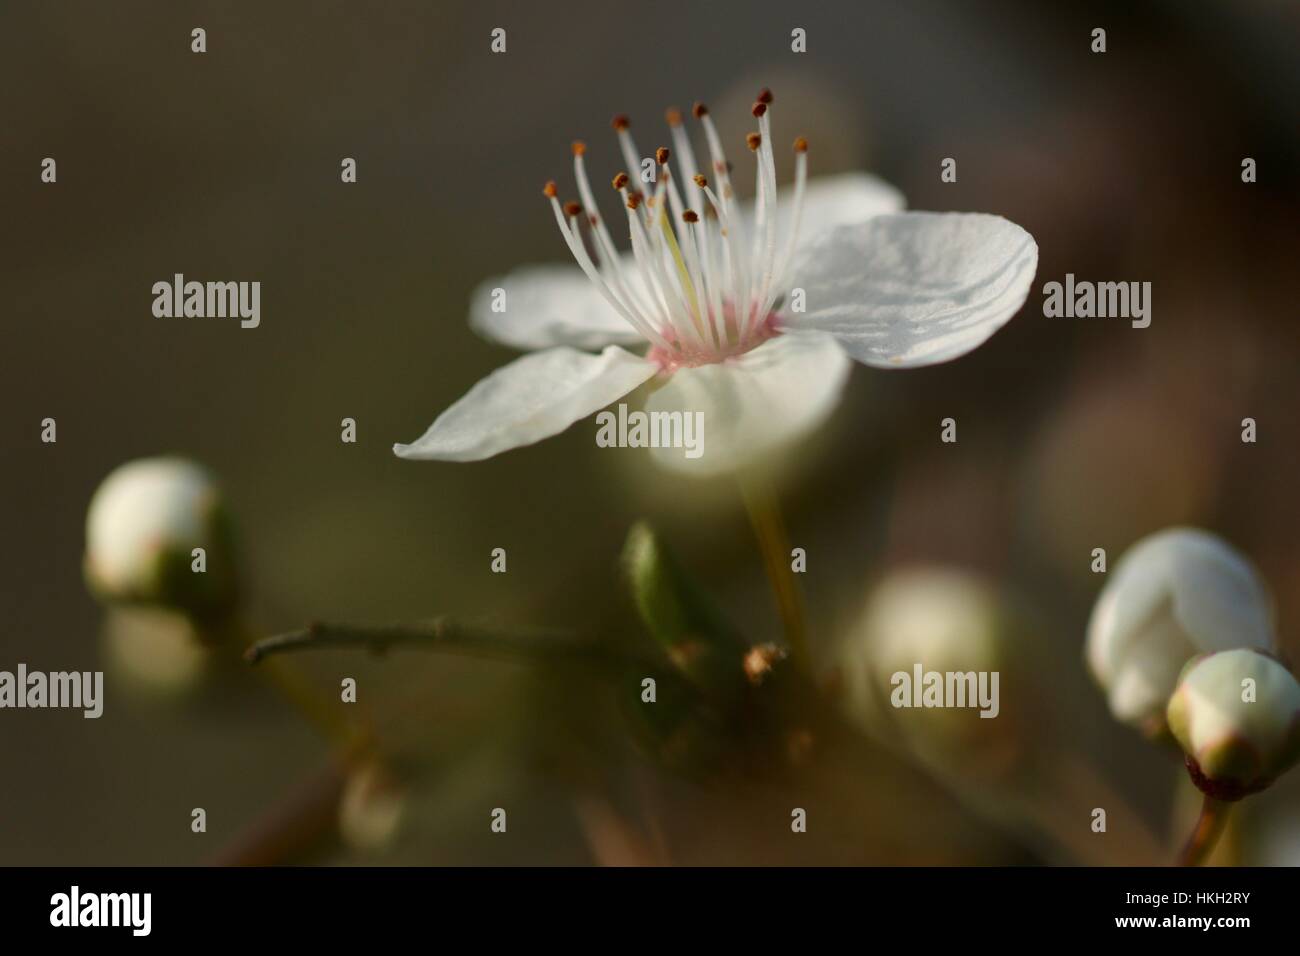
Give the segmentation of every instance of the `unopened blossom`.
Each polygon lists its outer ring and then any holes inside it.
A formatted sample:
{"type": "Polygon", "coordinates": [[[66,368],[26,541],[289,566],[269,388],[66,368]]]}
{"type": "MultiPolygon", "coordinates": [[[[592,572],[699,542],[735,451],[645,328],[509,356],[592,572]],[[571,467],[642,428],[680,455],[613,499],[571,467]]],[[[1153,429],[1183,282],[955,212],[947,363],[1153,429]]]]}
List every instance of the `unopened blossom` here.
{"type": "Polygon", "coordinates": [[[1221,800],[1235,800],[1263,789],[1300,759],[1300,682],[1272,656],[1245,649],[1206,654],[1193,660],[1186,668],[1168,705],[1167,718],[1170,731],[1186,753],[1188,770],[1194,782],[1205,793],[1221,800]]]}
{"type": "Polygon", "coordinates": [[[1274,637],[1271,600],[1263,583],[1250,563],[1222,539],[1203,530],[1173,527],[1142,539],[1125,552],[1096,602],[1088,627],[1086,657],[1092,673],[1105,691],[1114,717],[1156,736],[1165,731],[1165,708],[1186,662],[1199,653],[1237,648],[1272,650],[1274,637]]]}
{"type": "Polygon", "coordinates": [[[979,346],[1021,308],[1037,268],[1037,245],[1025,229],[997,216],[973,213],[906,213],[898,191],[871,176],[855,174],[808,181],[809,143],[795,139],[793,196],[778,198],[771,92],[762,90],[752,108],[757,127],[744,141],[755,168],[756,200],[743,205],[734,194],[733,169],[706,106],[693,107],[708,149],[697,158],[678,110],[667,111],[671,142],[653,151],[654,181],[642,182],[642,160],[626,115],[612,121],[626,168],[611,181],[622,211],[607,221],[586,168],[587,145],[575,142],[572,152],[578,199],[563,201],[553,181],[543,189],[563,239],[578,265],[527,267],[484,283],[472,299],[471,324],[481,335],[532,352],[492,373],[441,414],[417,441],[393,447],[401,458],[474,461],[547,438],[651,381],[647,412],[702,413],[708,451],[690,459],[679,446],[653,450],[661,464],[702,475],[730,471],[779,449],[825,420],[838,400],[852,360],[880,368],[913,368],[951,360],[979,346]],[[503,289],[506,310],[494,310],[503,289]]]}
{"type": "Polygon", "coordinates": [[[866,733],[904,744],[922,761],[942,771],[988,780],[1014,769],[1025,747],[1026,714],[1024,706],[1001,709],[1002,689],[1014,692],[1018,682],[1011,677],[1018,656],[1016,626],[1001,596],[987,581],[963,569],[940,566],[915,566],[892,572],[871,591],[865,609],[838,644],[836,659],[841,704],[847,718],[866,733]],[[969,675],[976,683],[966,685],[972,696],[960,706],[922,707],[923,687],[910,682],[911,700],[899,698],[900,681],[911,681],[917,673],[932,675],[969,675]],[[980,679],[997,692],[982,713],[977,694],[980,679]],[[998,685],[990,685],[993,673],[999,675],[998,685]]]}
{"type": "Polygon", "coordinates": [[[181,458],[165,457],[130,461],[110,473],[95,492],[88,509],[86,526],[85,573],[92,590],[103,600],[113,603],[140,604],[174,608],[204,617],[224,614],[234,605],[236,586],[230,532],[219,489],[213,477],[198,464],[181,458]],[[195,549],[202,549],[201,557],[195,555],[195,549]]]}

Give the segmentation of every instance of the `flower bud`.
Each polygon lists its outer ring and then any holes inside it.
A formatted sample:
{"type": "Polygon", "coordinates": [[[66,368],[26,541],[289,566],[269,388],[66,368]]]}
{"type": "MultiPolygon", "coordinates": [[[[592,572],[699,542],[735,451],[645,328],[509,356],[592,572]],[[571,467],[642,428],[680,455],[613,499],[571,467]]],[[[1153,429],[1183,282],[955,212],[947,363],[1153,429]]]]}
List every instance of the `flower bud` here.
{"type": "Polygon", "coordinates": [[[339,832],[345,844],[358,851],[378,851],[390,846],[400,831],[407,811],[407,796],[405,790],[386,769],[376,763],[367,763],[350,774],[343,789],[339,806],[339,832]]]}
{"type": "Polygon", "coordinates": [[[1188,770],[1194,783],[1209,796],[1224,800],[1236,800],[1265,788],[1300,759],[1300,682],[1275,658],[1246,648],[1202,655],[1188,664],[1167,707],[1167,721],[1172,734],[1185,751],[1188,770]]]}
{"type": "Polygon", "coordinates": [[[1145,537],[1125,553],[1095,604],[1088,628],[1086,655],[1091,672],[1107,694],[1113,716],[1156,737],[1165,731],[1165,709],[1183,666],[1196,654],[1240,648],[1273,649],[1272,605],[1264,584],[1248,561],[1218,537],[1197,529],[1173,528],[1145,537]]]}
{"type": "Polygon", "coordinates": [[[847,718],[868,733],[904,743],[924,762],[989,778],[999,777],[1017,764],[1024,750],[1023,732],[1028,702],[1021,697],[1013,706],[1003,707],[1002,693],[1015,690],[1021,682],[1000,679],[1016,669],[1012,626],[998,594],[981,579],[959,570],[936,567],[918,567],[892,573],[872,592],[864,615],[840,645],[837,659],[847,718]],[[948,699],[947,686],[961,689],[964,700],[948,699]],[[927,697],[926,686],[941,692],[927,697]],[[944,681],[940,690],[932,682],[944,681]]]}
{"type": "Polygon", "coordinates": [[[117,468],[100,484],[89,506],[86,528],[85,572],[90,589],[106,603],[153,605],[180,610],[199,619],[219,619],[232,610],[236,599],[236,580],[230,530],[219,492],[211,475],[197,464],[180,458],[157,458],[132,461],[117,468]]]}

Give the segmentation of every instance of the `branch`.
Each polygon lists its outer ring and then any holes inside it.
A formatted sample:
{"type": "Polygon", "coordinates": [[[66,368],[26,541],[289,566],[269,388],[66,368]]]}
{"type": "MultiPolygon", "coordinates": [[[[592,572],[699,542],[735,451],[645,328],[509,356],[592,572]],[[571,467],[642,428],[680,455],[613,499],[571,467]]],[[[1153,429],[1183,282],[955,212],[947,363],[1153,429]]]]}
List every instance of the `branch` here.
{"type": "Polygon", "coordinates": [[[245,659],[254,665],[268,656],[290,652],[336,648],[364,648],[381,655],[394,646],[409,645],[424,650],[447,651],[475,656],[506,658],[563,659],[609,659],[609,648],[591,636],[558,629],[510,629],[461,621],[446,616],[408,624],[370,626],[312,623],[306,628],[269,637],[256,642],[245,651],[245,659]]]}

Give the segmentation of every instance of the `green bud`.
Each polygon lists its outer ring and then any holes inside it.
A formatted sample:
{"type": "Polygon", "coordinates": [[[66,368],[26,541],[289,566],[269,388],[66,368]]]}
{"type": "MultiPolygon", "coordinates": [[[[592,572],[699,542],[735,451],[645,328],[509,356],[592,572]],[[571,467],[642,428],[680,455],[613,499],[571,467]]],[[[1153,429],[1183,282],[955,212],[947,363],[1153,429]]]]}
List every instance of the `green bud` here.
{"type": "Polygon", "coordinates": [[[704,591],[684,572],[647,524],[639,523],[631,529],[623,553],[624,564],[630,589],[642,621],[677,669],[698,685],[715,690],[741,690],[746,682],[743,660],[747,647],[739,635],[704,591]]]}

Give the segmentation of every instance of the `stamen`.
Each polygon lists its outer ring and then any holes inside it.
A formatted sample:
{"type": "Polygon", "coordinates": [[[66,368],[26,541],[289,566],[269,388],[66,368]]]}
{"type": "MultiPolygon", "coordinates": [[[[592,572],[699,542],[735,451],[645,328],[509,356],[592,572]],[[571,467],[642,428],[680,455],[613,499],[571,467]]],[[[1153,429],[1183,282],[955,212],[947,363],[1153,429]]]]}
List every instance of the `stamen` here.
{"type": "Polygon", "coordinates": [[[700,121],[705,132],[714,168],[718,176],[718,193],[721,197],[721,202],[717,204],[722,224],[722,231],[727,237],[729,273],[733,301],[738,319],[746,301],[749,287],[746,261],[740,253],[744,246],[744,227],[739,216],[731,215],[731,206],[734,196],[730,180],[731,165],[727,160],[720,138],[707,108],[701,103],[697,103],[693,112],[700,121]]]}
{"type": "MultiPolygon", "coordinates": [[[[783,283],[793,254],[800,228],[804,202],[804,198],[807,175],[807,158],[808,142],[803,136],[795,140],[794,147],[796,158],[795,183],[791,222],[785,245],[775,273],[775,281],[783,283]]],[[[773,301],[775,298],[775,289],[780,286],[773,286],[773,301]]]]}
{"type": "Polygon", "coordinates": [[[643,184],[648,163],[641,159],[630,134],[630,118],[622,113],[612,119],[626,167],[609,181],[625,207],[632,249],[630,257],[619,252],[599,211],[585,168],[586,143],[576,139],[571,145],[579,200],[561,203],[555,181],[543,186],[569,250],[605,300],[673,364],[717,361],[753,346],[770,334],[765,322],[793,255],[802,215],[807,173],[807,140],[800,136],[793,143],[796,167],[792,227],[778,258],[776,174],[771,135],[771,90],[762,88],[750,108],[759,125],[744,141],[757,160],[752,243],[746,240],[746,216],[740,212],[731,181],[732,170],[706,105],[697,101],[691,111],[704,128],[713,172],[706,176],[697,164],[681,110],[671,106],[664,113],[673,141],[652,151],[658,174],[652,188],[643,184]],[[669,164],[675,153],[683,179],[680,192],[669,164]],[[592,233],[584,236],[579,216],[587,221],[592,233]]]}
{"type": "Polygon", "coordinates": [[[650,341],[668,349],[668,343],[661,334],[642,319],[632,313],[614,293],[604,278],[593,265],[577,233],[577,224],[571,230],[565,217],[568,207],[577,206],[577,203],[570,203],[562,208],[558,200],[553,195],[550,199],[557,223],[572,253],[583,271],[610,305],[641,334],[650,341]]]}

